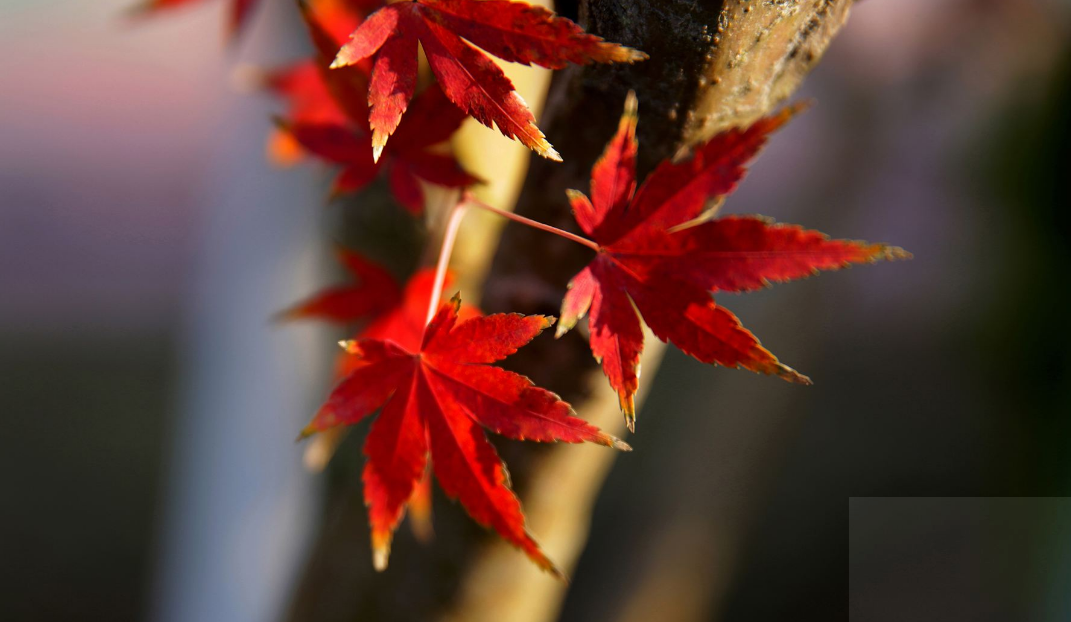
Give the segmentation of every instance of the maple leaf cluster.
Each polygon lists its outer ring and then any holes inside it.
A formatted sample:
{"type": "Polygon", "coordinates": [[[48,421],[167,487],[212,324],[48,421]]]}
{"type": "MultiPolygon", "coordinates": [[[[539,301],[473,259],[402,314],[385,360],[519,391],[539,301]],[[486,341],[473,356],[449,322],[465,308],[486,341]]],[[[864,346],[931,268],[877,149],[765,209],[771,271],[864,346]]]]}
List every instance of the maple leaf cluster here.
{"type": "Polygon", "coordinates": [[[375,12],[354,32],[351,41],[341,49],[332,67],[346,67],[368,58],[374,58],[370,88],[372,148],[381,150],[397,127],[415,90],[418,43],[422,46],[432,71],[450,100],[487,127],[494,125],[507,137],[515,138],[544,157],[560,161],[560,157],[536,126],[534,117],[501,69],[472,45],[507,61],[559,70],[568,64],[631,62],[645,59],[647,55],[583,32],[576,24],[541,7],[505,0],[419,0],[391,4],[375,12]]]}
{"type": "MultiPolygon", "coordinates": [[[[402,287],[386,269],[352,250],[337,249],[337,257],[355,282],[324,290],[277,315],[280,320],[317,319],[350,326],[354,330],[336,364],[337,383],[300,437],[315,437],[305,459],[319,468],[330,458],[346,429],[377,414],[365,441],[364,496],[369,512],[375,568],[385,569],[395,529],[408,507],[417,535],[430,533],[430,476],[478,522],[492,528],[543,568],[562,577],[528,531],[506,470],[484,431],[519,440],[598,444],[629,451],[629,445],[580,419],[567,402],[521,375],[494,366],[556,322],[554,317],[483,313],[455,298],[443,305],[436,304],[453,279],[446,269],[462,204],[480,205],[465,194],[450,218],[438,267],[419,270],[402,287]]],[[[584,32],[578,25],[543,8],[507,0],[414,0],[384,4],[368,0],[298,0],[314,49],[313,57],[260,74],[258,82],[285,102],[269,141],[269,153],[277,162],[292,163],[309,156],[338,168],[331,195],[356,192],[383,176],[398,204],[415,216],[426,211],[423,183],[462,189],[481,181],[462,167],[445,144],[468,116],[552,160],[562,159],[536,125],[534,116],[489,54],[506,61],[559,69],[570,63],[630,63],[646,59],[646,54],[584,32]],[[421,50],[435,81],[418,91],[421,50]]],[[[635,431],[635,399],[646,324],[655,335],[700,361],[767,374],[804,385],[811,380],[779,361],[714,295],[747,291],[855,264],[909,257],[900,248],[848,240],[833,240],[820,233],[754,216],[717,216],[724,198],[732,192],[769,136],[797,111],[793,106],[744,128],[729,129],[694,149],[685,160],[662,162],[641,184],[636,181],[638,102],[630,92],[618,129],[591,171],[590,196],[570,190],[567,197],[584,238],[483,205],[487,209],[589,246],[595,256],[563,289],[559,338],[586,316],[589,346],[618,398],[629,431],[635,431]]],[[[247,20],[254,0],[231,0],[231,32],[247,20]]],[[[147,0],[141,9],[151,12],[199,0],[147,0]]]]}
{"type": "Polygon", "coordinates": [[[423,212],[425,200],[419,180],[444,187],[459,188],[479,182],[478,178],[464,171],[452,155],[432,149],[434,145],[445,142],[460,126],[466,115],[448,100],[436,84],[427,88],[411,103],[412,114],[400,125],[389,149],[374,150],[369,122],[369,68],[359,64],[337,69],[329,68],[345,37],[363,20],[359,8],[322,0],[315,4],[302,4],[302,13],[316,49],[315,58],[265,73],[263,84],[287,102],[287,112],[276,119],[280,133],[272,138],[273,151],[282,162],[298,159],[302,153],[309,153],[326,162],[341,167],[332,189],[332,195],[357,192],[382,174],[387,178],[392,194],[399,204],[415,215],[423,212]]]}

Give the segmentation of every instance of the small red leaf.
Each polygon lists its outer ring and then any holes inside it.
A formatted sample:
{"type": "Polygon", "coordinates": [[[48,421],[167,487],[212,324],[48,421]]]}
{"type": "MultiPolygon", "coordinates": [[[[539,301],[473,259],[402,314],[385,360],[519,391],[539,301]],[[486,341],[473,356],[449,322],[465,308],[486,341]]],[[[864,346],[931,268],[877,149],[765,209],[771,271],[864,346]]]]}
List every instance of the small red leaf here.
{"type": "Polygon", "coordinates": [[[278,314],[278,319],[287,320],[313,318],[343,324],[377,316],[398,304],[400,297],[400,291],[393,277],[382,267],[351,251],[341,248],[336,248],[336,258],[357,280],[355,285],[332,287],[278,314]]]}

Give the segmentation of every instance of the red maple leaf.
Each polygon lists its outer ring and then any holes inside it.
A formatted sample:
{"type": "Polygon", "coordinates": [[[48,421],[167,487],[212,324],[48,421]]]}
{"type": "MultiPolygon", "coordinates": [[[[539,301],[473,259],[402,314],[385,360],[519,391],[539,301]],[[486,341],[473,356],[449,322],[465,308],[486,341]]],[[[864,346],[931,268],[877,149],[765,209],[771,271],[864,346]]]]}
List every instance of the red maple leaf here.
{"type": "MultiPolygon", "coordinates": [[[[362,338],[393,342],[412,352],[419,348],[425,325],[427,311],[434,287],[435,271],[432,267],[416,271],[409,280],[399,301],[389,309],[373,320],[356,336],[362,338]]],[[[409,499],[409,523],[415,535],[423,541],[429,540],[432,533],[431,512],[431,482],[430,473],[425,473],[409,499]]],[[[341,441],[348,427],[335,427],[317,436],[314,441],[325,439],[325,444],[320,449],[322,462],[328,460],[341,441]]],[[[360,356],[344,350],[336,360],[335,375],[341,380],[367,362],[360,356]]],[[[463,303],[458,310],[458,320],[465,320],[483,315],[478,308],[463,303]]],[[[442,287],[445,291],[451,287],[454,280],[452,272],[448,271],[442,287]]]]}
{"type": "Polygon", "coordinates": [[[429,462],[444,492],[457,500],[478,523],[493,528],[544,569],[560,574],[527,531],[520,504],[510,488],[507,471],[481,428],[515,439],[545,442],[591,442],[628,450],[628,445],[573,416],[572,408],[552,393],[534,386],[526,377],[489,365],[509,356],[553,323],[553,317],[499,314],[458,321],[458,297],[443,305],[429,324],[418,348],[405,348],[392,341],[360,339],[347,343],[347,349],[365,361],[337,385],[303,433],[303,437],[338,426],[355,424],[382,407],[365,441],[364,493],[372,529],[373,560],[377,569],[386,568],[393,532],[429,462]]]}
{"type": "Polygon", "coordinates": [[[337,260],[354,278],[357,283],[330,287],[276,315],[279,320],[318,319],[334,323],[347,324],[380,316],[396,307],[401,299],[401,292],[394,277],[384,268],[357,253],[338,246],[335,250],[337,260]]]}
{"type": "MultiPolygon", "coordinates": [[[[356,337],[391,341],[408,350],[419,348],[435,278],[435,269],[421,269],[410,278],[403,291],[383,267],[352,251],[339,247],[335,249],[337,259],[357,281],[353,284],[329,288],[277,315],[280,320],[314,319],[340,324],[368,323],[356,337]]],[[[426,475],[415,489],[409,502],[411,527],[420,539],[427,540],[431,533],[431,493],[430,478],[426,475]]],[[[348,427],[336,427],[317,435],[305,454],[305,465],[315,472],[324,468],[345,436],[348,427]]],[[[342,351],[336,360],[335,377],[340,380],[367,362],[362,357],[342,351]]],[[[463,320],[482,315],[477,308],[463,304],[458,312],[459,319],[463,320]]],[[[448,270],[443,289],[449,289],[453,280],[453,275],[448,270]]]]}
{"type": "Polygon", "coordinates": [[[505,136],[516,139],[546,158],[561,160],[535,123],[534,117],[501,69],[476,47],[512,63],[535,64],[555,70],[570,64],[633,62],[647,58],[644,53],[587,34],[573,22],[538,6],[504,0],[416,0],[391,4],[376,11],[354,31],[351,40],[340,51],[332,67],[344,67],[368,58],[374,58],[369,95],[373,153],[377,160],[389,137],[394,133],[415,91],[419,43],[446,96],[465,112],[490,128],[493,122],[505,136]]]}
{"type": "Polygon", "coordinates": [[[714,302],[708,292],[744,292],[856,263],[909,257],[901,248],[846,240],[832,240],[821,233],[752,216],[732,216],[714,219],[707,208],[711,201],[731,193],[770,132],[784,124],[796,110],[791,108],[758,121],[746,129],[727,130],[696,149],[690,160],[678,163],[662,162],[637,191],[635,177],[636,138],[636,99],[630,94],[617,132],[592,170],[591,200],[579,191],[568,192],[577,223],[600,247],[597,257],[571,280],[563,304],[558,336],[572,328],[590,309],[589,332],[592,351],[616,392],[630,429],[634,428],[634,402],[643,337],[640,316],[659,339],[670,342],[700,361],[776,375],[791,382],[809,384],[811,380],[779,362],[732,313],[714,302]]]}
{"type": "MultiPolygon", "coordinates": [[[[283,117],[288,120],[309,123],[344,124],[348,121],[331,96],[314,61],[304,61],[271,70],[256,78],[263,87],[284,99],[287,103],[287,111],[283,117]]],[[[282,165],[290,165],[301,159],[305,154],[304,150],[289,132],[282,128],[277,128],[269,135],[268,146],[269,157],[276,163],[282,165]]]]}

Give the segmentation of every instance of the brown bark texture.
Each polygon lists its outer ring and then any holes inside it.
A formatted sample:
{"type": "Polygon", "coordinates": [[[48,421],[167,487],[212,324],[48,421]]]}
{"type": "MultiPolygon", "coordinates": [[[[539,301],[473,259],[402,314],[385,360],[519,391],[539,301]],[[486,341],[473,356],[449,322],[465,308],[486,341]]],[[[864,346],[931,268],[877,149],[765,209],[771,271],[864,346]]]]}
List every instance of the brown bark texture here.
{"type": "MultiPolygon", "coordinates": [[[[638,176],[641,180],[662,158],[686,156],[688,148],[727,128],[752,122],[788,98],[819,58],[847,16],[850,0],[586,0],[579,5],[579,20],[589,32],[649,53],[649,61],[628,66],[570,68],[554,75],[540,126],[564,158],[563,164],[533,158],[515,211],[563,229],[577,231],[563,193],[567,188],[587,189],[591,166],[614,131],[628,90],[636,90],[640,103],[638,176]]],[[[293,621],[438,620],[533,622],[556,619],[567,585],[539,572],[523,555],[470,521],[459,508],[436,497],[435,541],[425,547],[400,529],[388,571],[377,575],[371,568],[365,510],[360,498],[360,452],[350,438],[334,461],[323,522],[288,615],[293,621]]],[[[529,527],[558,566],[570,572],[583,549],[595,497],[617,453],[602,447],[552,446],[496,441],[528,516],[529,527]]],[[[498,240],[484,235],[477,243],[497,246],[483,290],[482,306],[487,311],[556,314],[568,280],[591,258],[589,249],[526,227],[508,226],[498,240]]],[[[596,365],[580,329],[558,340],[541,337],[510,359],[506,366],[561,394],[585,418],[619,436],[625,430],[616,399],[596,365]]],[[[648,333],[640,396],[657,368],[663,345],[648,333]]],[[[645,423],[642,411],[637,424],[640,435],[645,423]]]]}

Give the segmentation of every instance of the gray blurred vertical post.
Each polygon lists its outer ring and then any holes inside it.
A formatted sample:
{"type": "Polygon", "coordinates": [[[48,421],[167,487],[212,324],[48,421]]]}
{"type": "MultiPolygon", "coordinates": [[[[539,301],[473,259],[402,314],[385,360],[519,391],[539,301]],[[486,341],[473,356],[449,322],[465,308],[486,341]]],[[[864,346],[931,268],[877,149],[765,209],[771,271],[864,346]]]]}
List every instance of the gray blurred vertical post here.
{"type": "MultiPolygon", "coordinates": [[[[188,302],[182,385],[159,533],[159,555],[152,618],[162,622],[210,621],[259,622],[275,619],[284,608],[296,568],[300,568],[317,505],[314,480],[305,474],[294,438],[315,405],[309,385],[324,372],[324,340],[312,338],[311,329],[272,326],[271,313],[314,288],[312,250],[317,248],[317,225],[323,217],[323,199],[307,172],[274,170],[265,160],[263,147],[271,111],[264,98],[238,93],[220,114],[218,144],[196,252],[199,262],[188,302]]],[[[293,34],[298,23],[292,5],[264,2],[265,15],[257,18],[238,44],[244,55],[258,60],[296,58],[293,34]]],[[[219,52],[237,57],[232,48],[219,52]]]]}

